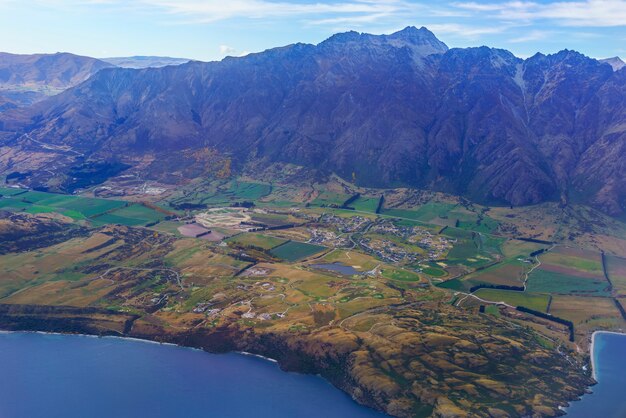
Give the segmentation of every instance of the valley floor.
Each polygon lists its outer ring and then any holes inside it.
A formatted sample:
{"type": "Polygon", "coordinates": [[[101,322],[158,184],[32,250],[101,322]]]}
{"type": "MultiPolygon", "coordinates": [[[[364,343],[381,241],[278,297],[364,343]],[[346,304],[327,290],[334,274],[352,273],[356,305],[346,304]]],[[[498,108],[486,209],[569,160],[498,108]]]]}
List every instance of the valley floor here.
{"type": "Polygon", "coordinates": [[[396,416],[558,416],[559,407],[583,394],[594,379],[582,367],[589,364],[588,346],[593,330],[625,330],[626,243],[620,237],[625,225],[582,207],[563,208],[550,204],[528,208],[489,208],[448,196],[404,190],[382,191],[359,189],[341,182],[305,190],[239,179],[211,185],[196,185],[158,197],[115,199],[58,195],[7,187],[0,191],[0,329],[34,330],[134,337],[201,348],[212,352],[245,351],[277,359],[284,369],[320,374],[360,402],[396,416]]]}

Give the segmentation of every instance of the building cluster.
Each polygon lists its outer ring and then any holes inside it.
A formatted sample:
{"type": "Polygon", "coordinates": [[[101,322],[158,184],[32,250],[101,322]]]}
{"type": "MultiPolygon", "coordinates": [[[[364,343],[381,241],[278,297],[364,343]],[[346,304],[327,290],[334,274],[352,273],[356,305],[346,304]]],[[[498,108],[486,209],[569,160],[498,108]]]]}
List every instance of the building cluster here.
{"type": "Polygon", "coordinates": [[[427,229],[419,226],[413,226],[399,225],[389,220],[376,223],[372,226],[368,232],[385,236],[393,235],[399,238],[408,244],[416,246],[424,251],[417,251],[413,248],[405,246],[390,239],[382,238],[373,238],[366,236],[360,239],[359,244],[365,251],[387,262],[400,262],[409,264],[417,262],[422,262],[432,260],[443,259],[453,246],[454,241],[440,235],[434,234],[427,229]]]}
{"type": "Polygon", "coordinates": [[[329,213],[324,213],[320,218],[319,222],[322,224],[334,227],[339,231],[343,233],[351,233],[360,231],[373,221],[365,217],[361,216],[342,217],[329,213]]]}
{"type": "Polygon", "coordinates": [[[419,253],[409,250],[388,239],[373,239],[369,237],[363,237],[358,242],[360,247],[369,254],[389,263],[406,263],[408,264],[416,262],[423,258],[419,253]]]}
{"type": "Polygon", "coordinates": [[[311,237],[307,242],[313,244],[335,247],[336,248],[347,248],[351,246],[350,242],[349,237],[343,234],[339,234],[332,230],[314,227],[312,227],[308,229],[311,237]]]}

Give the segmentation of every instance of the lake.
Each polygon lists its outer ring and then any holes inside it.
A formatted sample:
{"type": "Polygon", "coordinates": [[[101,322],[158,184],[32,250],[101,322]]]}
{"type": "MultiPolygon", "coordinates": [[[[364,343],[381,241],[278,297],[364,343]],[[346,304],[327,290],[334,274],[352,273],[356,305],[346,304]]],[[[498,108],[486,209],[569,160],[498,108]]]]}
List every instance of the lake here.
{"type": "Polygon", "coordinates": [[[615,418],[626,418],[626,335],[602,332],[595,334],[594,340],[593,361],[595,368],[595,376],[598,384],[592,387],[593,393],[584,395],[581,401],[573,402],[567,410],[567,418],[587,418],[592,417],[615,418]]]}
{"type": "Polygon", "coordinates": [[[213,418],[242,417],[382,417],[385,416],[360,405],[320,377],[282,372],[275,363],[257,357],[238,354],[218,355],[181,347],[115,338],[99,338],[83,336],[30,333],[0,333],[0,418],[75,417],[209,417],[213,418]]]}

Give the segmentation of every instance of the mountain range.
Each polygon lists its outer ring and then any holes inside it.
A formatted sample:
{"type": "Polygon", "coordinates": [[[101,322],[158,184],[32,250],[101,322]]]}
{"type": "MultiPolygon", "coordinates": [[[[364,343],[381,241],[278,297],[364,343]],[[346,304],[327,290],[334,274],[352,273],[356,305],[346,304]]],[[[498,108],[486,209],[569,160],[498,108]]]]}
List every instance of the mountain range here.
{"type": "Polygon", "coordinates": [[[86,163],[121,164],[149,179],[179,183],[204,175],[206,162],[196,156],[207,149],[232,160],[235,170],[290,164],[301,166],[319,176],[334,173],[368,187],[415,187],[452,193],[490,204],[524,205],[553,200],[590,204],[612,215],[622,215],[626,204],[626,71],[568,49],[552,55],[537,54],[524,60],[505,50],[483,47],[450,49],[425,28],[409,27],[394,34],[381,36],[351,32],[338,34],[317,45],[296,44],[238,58],[145,69],[102,68],[85,81],[61,93],[24,108],[8,110],[0,114],[0,173],[23,175],[26,184],[54,189],[78,166],[86,163]]]}

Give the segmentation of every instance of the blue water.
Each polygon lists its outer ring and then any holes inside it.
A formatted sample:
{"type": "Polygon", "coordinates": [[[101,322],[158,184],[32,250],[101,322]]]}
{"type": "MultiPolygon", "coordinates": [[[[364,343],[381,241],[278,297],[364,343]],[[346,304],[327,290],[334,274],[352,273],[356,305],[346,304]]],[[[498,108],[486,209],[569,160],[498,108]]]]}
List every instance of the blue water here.
{"type": "Polygon", "coordinates": [[[592,417],[613,418],[626,418],[626,335],[599,333],[595,335],[594,350],[594,364],[596,368],[596,377],[598,384],[592,387],[593,393],[584,395],[581,401],[573,402],[567,410],[567,418],[588,418],[592,417]]]}
{"type": "Polygon", "coordinates": [[[214,418],[241,417],[321,417],[328,418],[361,417],[366,418],[383,416],[370,409],[363,407],[319,377],[283,372],[273,363],[259,358],[237,354],[215,355],[196,350],[129,340],[25,333],[0,333],[0,418],[108,417],[209,417],[214,418]]]}

